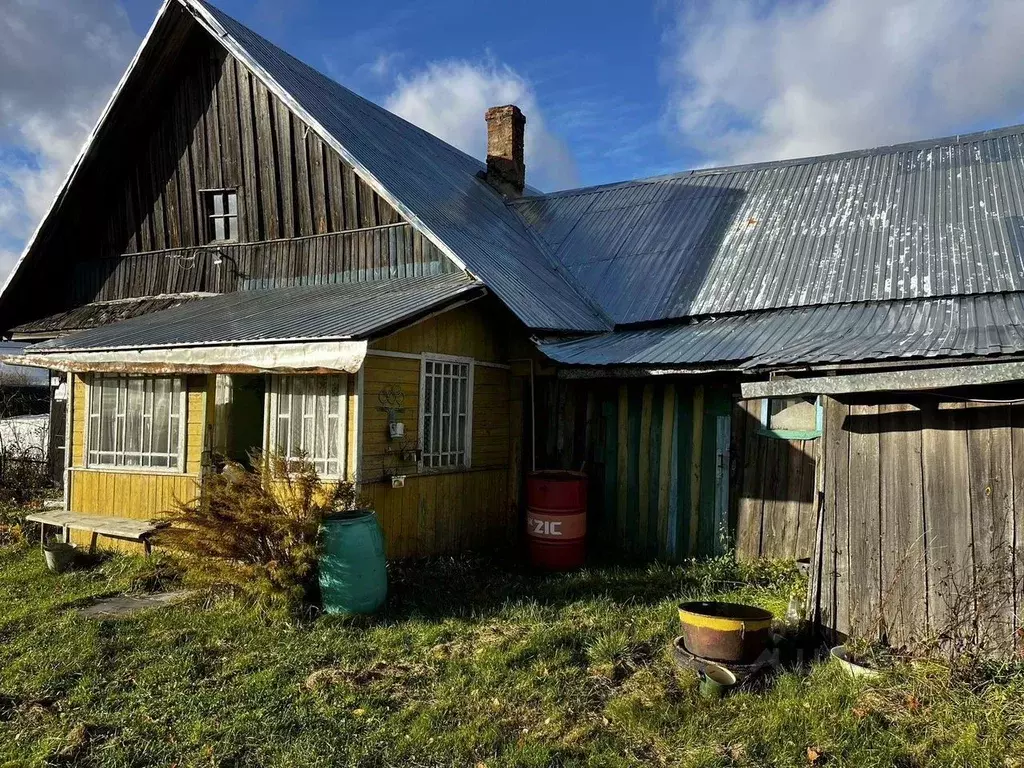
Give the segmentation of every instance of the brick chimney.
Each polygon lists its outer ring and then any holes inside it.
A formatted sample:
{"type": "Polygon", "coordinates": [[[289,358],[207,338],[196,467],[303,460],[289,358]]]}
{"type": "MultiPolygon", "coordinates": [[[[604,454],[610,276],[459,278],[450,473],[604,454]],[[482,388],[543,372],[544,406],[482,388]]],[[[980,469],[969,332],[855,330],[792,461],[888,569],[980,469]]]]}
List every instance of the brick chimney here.
{"type": "Polygon", "coordinates": [[[486,181],[506,197],[518,197],[522,195],[525,183],[524,140],[526,119],[521,110],[514,104],[489,108],[485,114],[488,129],[486,181]]]}

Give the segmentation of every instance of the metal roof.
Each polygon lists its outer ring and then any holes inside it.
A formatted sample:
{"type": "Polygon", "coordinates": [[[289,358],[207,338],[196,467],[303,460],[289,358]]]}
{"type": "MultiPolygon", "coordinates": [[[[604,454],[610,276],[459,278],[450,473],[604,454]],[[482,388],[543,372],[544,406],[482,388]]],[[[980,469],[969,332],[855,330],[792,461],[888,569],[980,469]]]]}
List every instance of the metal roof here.
{"type": "Polygon", "coordinates": [[[95,302],[76,307],[16,326],[9,331],[14,336],[51,334],[56,335],[112,323],[171,308],[214,295],[203,293],[186,293],[182,294],[168,294],[146,297],[95,302]]]}
{"type": "Polygon", "coordinates": [[[844,305],[786,309],[709,319],[642,330],[624,330],[568,341],[552,340],[540,343],[540,349],[551,359],[564,364],[599,366],[731,367],[748,368],[837,363],[874,360],[999,355],[1024,353],[1024,293],[1013,293],[887,302],[861,302],[844,305]]]}
{"type": "Polygon", "coordinates": [[[529,328],[567,330],[605,330],[611,325],[558,262],[554,260],[520,218],[505,205],[502,197],[477,176],[486,169],[484,164],[319,73],[203,0],[181,0],[227,49],[268,82],[266,86],[322,134],[324,139],[413,224],[432,237],[452,259],[482,279],[529,328]]]}
{"type": "Polygon", "coordinates": [[[327,284],[234,292],[204,299],[173,308],[75,333],[28,347],[30,353],[82,350],[138,349],[225,344],[361,339],[395,327],[460,298],[468,299],[485,293],[483,284],[460,273],[400,279],[386,282],[327,284]]]}
{"type": "Polygon", "coordinates": [[[669,177],[565,192],[510,203],[540,235],[558,258],[617,324],[788,307],[1024,290],[1024,125],[995,131],[821,157],[737,167],[694,171],[669,177]]]}

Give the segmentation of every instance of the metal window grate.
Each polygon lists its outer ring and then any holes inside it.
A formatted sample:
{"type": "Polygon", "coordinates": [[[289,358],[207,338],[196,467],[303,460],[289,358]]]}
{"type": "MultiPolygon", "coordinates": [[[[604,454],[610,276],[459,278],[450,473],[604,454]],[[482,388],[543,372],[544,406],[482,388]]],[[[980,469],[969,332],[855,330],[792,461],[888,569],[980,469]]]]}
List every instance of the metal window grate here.
{"type": "Polygon", "coordinates": [[[89,401],[88,450],[87,459],[89,466],[133,467],[171,469],[178,469],[182,466],[181,447],[184,390],[181,378],[166,377],[137,377],[96,375],[90,384],[89,401]]]}
{"type": "Polygon", "coordinates": [[[422,462],[424,467],[435,468],[468,466],[468,431],[470,423],[470,364],[429,359],[424,361],[422,462]]]}
{"type": "Polygon", "coordinates": [[[346,390],[344,377],[335,375],[311,376],[274,376],[272,383],[272,444],[279,455],[290,462],[303,458],[311,462],[322,477],[341,478],[344,468],[344,410],[346,390]]]}

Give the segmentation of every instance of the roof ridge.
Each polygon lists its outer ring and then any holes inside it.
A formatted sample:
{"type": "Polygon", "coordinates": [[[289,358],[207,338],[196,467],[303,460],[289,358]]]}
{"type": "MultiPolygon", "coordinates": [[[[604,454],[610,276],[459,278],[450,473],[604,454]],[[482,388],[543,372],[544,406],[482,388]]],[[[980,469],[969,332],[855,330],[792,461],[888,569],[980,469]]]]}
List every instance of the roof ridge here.
{"type": "Polygon", "coordinates": [[[702,177],[747,171],[799,166],[829,161],[853,159],[870,156],[881,156],[907,151],[958,146],[984,140],[995,139],[1017,134],[1024,134],[1024,122],[1013,125],[939,137],[816,155],[703,168],[694,168],[671,173],[556,191],[538,195],[529,195],[508,201],[510,205],[561,197],[578,196],[629,187],[695,177],[702,177]]]}

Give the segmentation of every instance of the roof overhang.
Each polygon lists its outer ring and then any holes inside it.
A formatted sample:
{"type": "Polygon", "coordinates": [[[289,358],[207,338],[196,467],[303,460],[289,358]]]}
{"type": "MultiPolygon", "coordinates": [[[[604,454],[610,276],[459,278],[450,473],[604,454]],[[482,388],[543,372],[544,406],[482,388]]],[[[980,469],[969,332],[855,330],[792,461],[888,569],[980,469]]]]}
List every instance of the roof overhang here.
{"type": "Polygon", "coordinates": [[[770,397],[788,397],[808,395],[838,395],[890,391],[917,391],[1003,383],[1024,380],[1024,361],[896,370],[892,371],[798,378],[788,378],[744,383],[740,386],[742,399],[756,399],[770,397]]]}
{"type": "Polygon", "coordinates": [[[243,373],[267,371],[359,371],[369,341],[487,295],[486,287],[459,273],[376,282],[309,285],[222,294],[80,332],[28,347],[22,354],[5,359],[12,364],[76,372],[173,373],[243,373]]]}
{"type": "Polygon", "coordinates": [[[0,360],[9,364],[73,372],[131,373],[158,374],[296,372],[357,372],[362,365],[368,346],[366,341],[343,340],[308,343],[278,343],[159,348],[138,350],[126,349],[98,351],[60,351],[49,353],[31,352],[27,354],[3,356],[0,360]]]}

